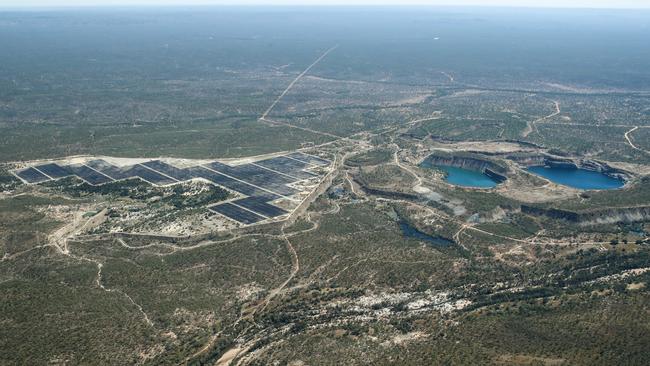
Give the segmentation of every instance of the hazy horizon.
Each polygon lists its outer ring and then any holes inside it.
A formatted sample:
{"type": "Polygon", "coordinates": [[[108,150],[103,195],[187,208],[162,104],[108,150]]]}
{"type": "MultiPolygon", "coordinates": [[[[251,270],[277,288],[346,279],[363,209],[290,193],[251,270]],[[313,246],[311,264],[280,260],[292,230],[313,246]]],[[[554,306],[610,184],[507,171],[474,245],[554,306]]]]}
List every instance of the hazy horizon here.
{"type": "Polygon", "coordinates": [[[95,0],[91,1],[75,0],[0,0],[0,8],[48,8],[71,7],[117,7],[140,6],[150,7],[159,6],[434,6],[457,7],[469,6],[480,7],[566,8],[624,9],[650,9],[650,3],[643,0],[624,0],[620,1],[602,0],[581,0],[568,2],[559,0],[542,1],[538,0],[489,0],[485,1],[471,0],[410,0],[406,2],[401,2],[393,0],[363,0],[345,1],[337,0],[333,1],[313,0],[241,0],[237,1],[227,0],[195,0],[191,1],[169,0],[95,0]]]}

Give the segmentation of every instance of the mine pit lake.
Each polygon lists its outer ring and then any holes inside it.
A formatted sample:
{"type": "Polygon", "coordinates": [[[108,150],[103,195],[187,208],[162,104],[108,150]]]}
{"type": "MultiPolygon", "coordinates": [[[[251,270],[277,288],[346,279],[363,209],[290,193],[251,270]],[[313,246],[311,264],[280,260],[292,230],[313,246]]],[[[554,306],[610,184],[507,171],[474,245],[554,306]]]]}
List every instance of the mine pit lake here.
{"type": "Polygon", "coordinates": [[[446,165],[434,165],[426,159],[422,162],[421,166],[425,168],[435,168],[443,171],[447,174],[445,180],[450,184],[464,187],[475,188],[493,188],[497,186],[498,182],[497,182],[482,172],[463,168],[446,165]]]}
{"type": "Polygon", "coordinates": [[[607,175],[600,172],[577,168],[563,167],[532,166],[527,168],[527,171],[543,177],[555,183],[583,190],[602,190],[617,189],[624,186],[625,182],[619,179],[607,175]]]}

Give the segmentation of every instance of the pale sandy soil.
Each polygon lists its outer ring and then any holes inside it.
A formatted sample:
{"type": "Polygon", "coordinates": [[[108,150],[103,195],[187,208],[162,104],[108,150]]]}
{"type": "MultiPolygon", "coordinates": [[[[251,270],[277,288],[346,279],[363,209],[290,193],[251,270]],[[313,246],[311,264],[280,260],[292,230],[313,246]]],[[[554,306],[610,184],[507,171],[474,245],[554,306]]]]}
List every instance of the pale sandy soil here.
{"type": "Polygon", "coordinates": [[[371,84],[375,83],[370,81],[356,80],[343,80],[331,79],[317,76],[313,75],[305,75],[304,78],[316,81],[327,82],[336,83],[340,83],[357,84],[361,85],[366,84],[371,84]]]}
{"type": "Polygon", "coordinates": [[[208,163],[215,161],[220,161],[232,165],[240,165],[283,155],[289,153],[289,151],[283,151],[266,154],[239,158],[213,159],[188,159],[167,157],[147,158],[126,158],[98,155],[94,156],[88,155],[78,155],[55,159],[43,159],[19,162],[14,162],[16,168],[20,168],[48,163],[56,163],[60,165],[79,164],[84,164],[89,161],[98,159],[102,159],[114,165],[121,167],[129,166],[146,162],[153,160],[159,160],[175,166],[179,168],[191,167],[208,163]]]}
{"type": "Polygon", "coordinates": [[[580,191],[568,187],[550,183],[541,187],[534,187],[530,186],[526,187],[519,187],[518,189],[514,189],[503,187],[498,188],[498,192],[503,196],[524,202],[533,203],[537,203],[561,200],[575,197],[580,191]]]}
{"type": "Polygon", "coordinates": [[[455,98],[460,97],[473,96],[488,93],[488,91],[479,90],[475,89],[466,89],[468,90],[459,91],[447,96],[443,97],[444,98],[455,98]]]}
{"type": "MultiPolygon", "coordinates": [[[[545,202],[561,200],[575,197],[582,191],[565,186],[553,183],[549,181],[543,186],[535,186],[531,184],[526,184],[526,180],[514,177],[500,184],[496,190],[503,196],[524,202],[534,203],[541,202],[545,202]]],[[[521,174],[530,174],[525,172],[521,174]]]]}
{"type": "Polygon", "coordinates": [[[232,348],[222,355],[217,361],[215,365],[218,366],[226,366],[231,364],[232,360],[243,350],[240,348],[232,348]]]}
{"type": "Polygon", "coordinates": [[[527,355],[521,355],[502,355],[498,357],[495,361],[496,364],[503,365],[534,365],[555,366],[564,365],[566,360],[559,358],[550,358],[538,357],[527,355]]]}
{"type": "Polygon", "coordinates": [[[596,93],[611,93],[624,91],[617,89],[596,89],[583,87],[576,85],[571,85],[558,83],[548,82],[541,83],[541,84],[552,88],[573,93],[589,94],[596,93]]]}
{"type": "Polygon", "coordinates": [[[645,282],[639,282],[635,283],[631,283],[626,286],[627,290],[632,290],[630,291],[639,290],[645,288],[646,285],[645,282]]]}
{"type": "Polygon", "coordinates": [[[525,147],[519,144],[508,142],[488,141],[484,142],[478,141],[469,141],[465,142],[449,143],[449,144],[438,142],[432,143],[432,149],[436,150],[451,151],[478,151],[496,153],[530,152],[538,151],[537,149],[530,147],[525,147]]]}
{"type": "Polygon", "coordinates": [[[431,96],[431,94],[426,93],[428,94],[417,95],[407,98],[406,98],[390,103],[392,105],[399,105],[414,104],[418,104],[424,102],[427,98],[431,96]]]}

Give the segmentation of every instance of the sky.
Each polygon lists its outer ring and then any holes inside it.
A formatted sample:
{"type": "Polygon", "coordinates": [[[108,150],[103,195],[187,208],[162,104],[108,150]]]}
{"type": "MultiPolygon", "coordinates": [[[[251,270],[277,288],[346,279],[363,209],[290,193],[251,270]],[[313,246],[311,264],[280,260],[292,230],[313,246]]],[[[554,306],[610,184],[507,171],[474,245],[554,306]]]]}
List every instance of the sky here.
{"type": "Polygon", "coordinates": [[[543,7],[580,8],[650,8],[650,0],[400,0],[264,0],[0,0],[0,7],[47,7],[70,6],[109,6],[148,5],[152,6],[163,5],[167,6],[172,5],[446,5],[454,5],[461,6],[465,5],[498,6],[543,7]]]}

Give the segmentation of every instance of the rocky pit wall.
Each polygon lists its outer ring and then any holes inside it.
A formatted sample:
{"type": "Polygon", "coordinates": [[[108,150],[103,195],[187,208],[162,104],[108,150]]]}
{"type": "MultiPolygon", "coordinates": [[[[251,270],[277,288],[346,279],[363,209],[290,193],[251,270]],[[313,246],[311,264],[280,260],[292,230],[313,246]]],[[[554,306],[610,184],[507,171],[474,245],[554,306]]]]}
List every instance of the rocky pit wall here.
{"type": "Polygon", "coordinates": [[[505,175],[505,169],[489,161],[471,157],[453,156],[438,156],[434,154],[424,159],[431,161],[432,165],[442,165],[449,166],[482,172],[494,180],[498,183],[502,183],[507,179],[505,175]]]}
{"type": "Polygon", "coordinates": [[[626,223],[643,222],[650,221],[650,206],[629,207],[621,208],[612,208],[593,210],[581,212],[577,212],[566,210],[541,208],[532,206],[522,205],[521,208],[522,213],[537,216],[544,216],[556,219],[568,221],[583,226],[597,225],[604,224],[626,223]]]}
{"type": "Polygon", "coordinates": [[[621,170],[613,168],[604,163],[586,159],[580,159],[564,158],[542,154],[533,154],[529,155],[514,155],[506,156],[506,158],[526,167],[535,166],[558,167],[581,169],[598,172],[617,179],[627,182],[631,179],[630,174],[621,170]]]}

